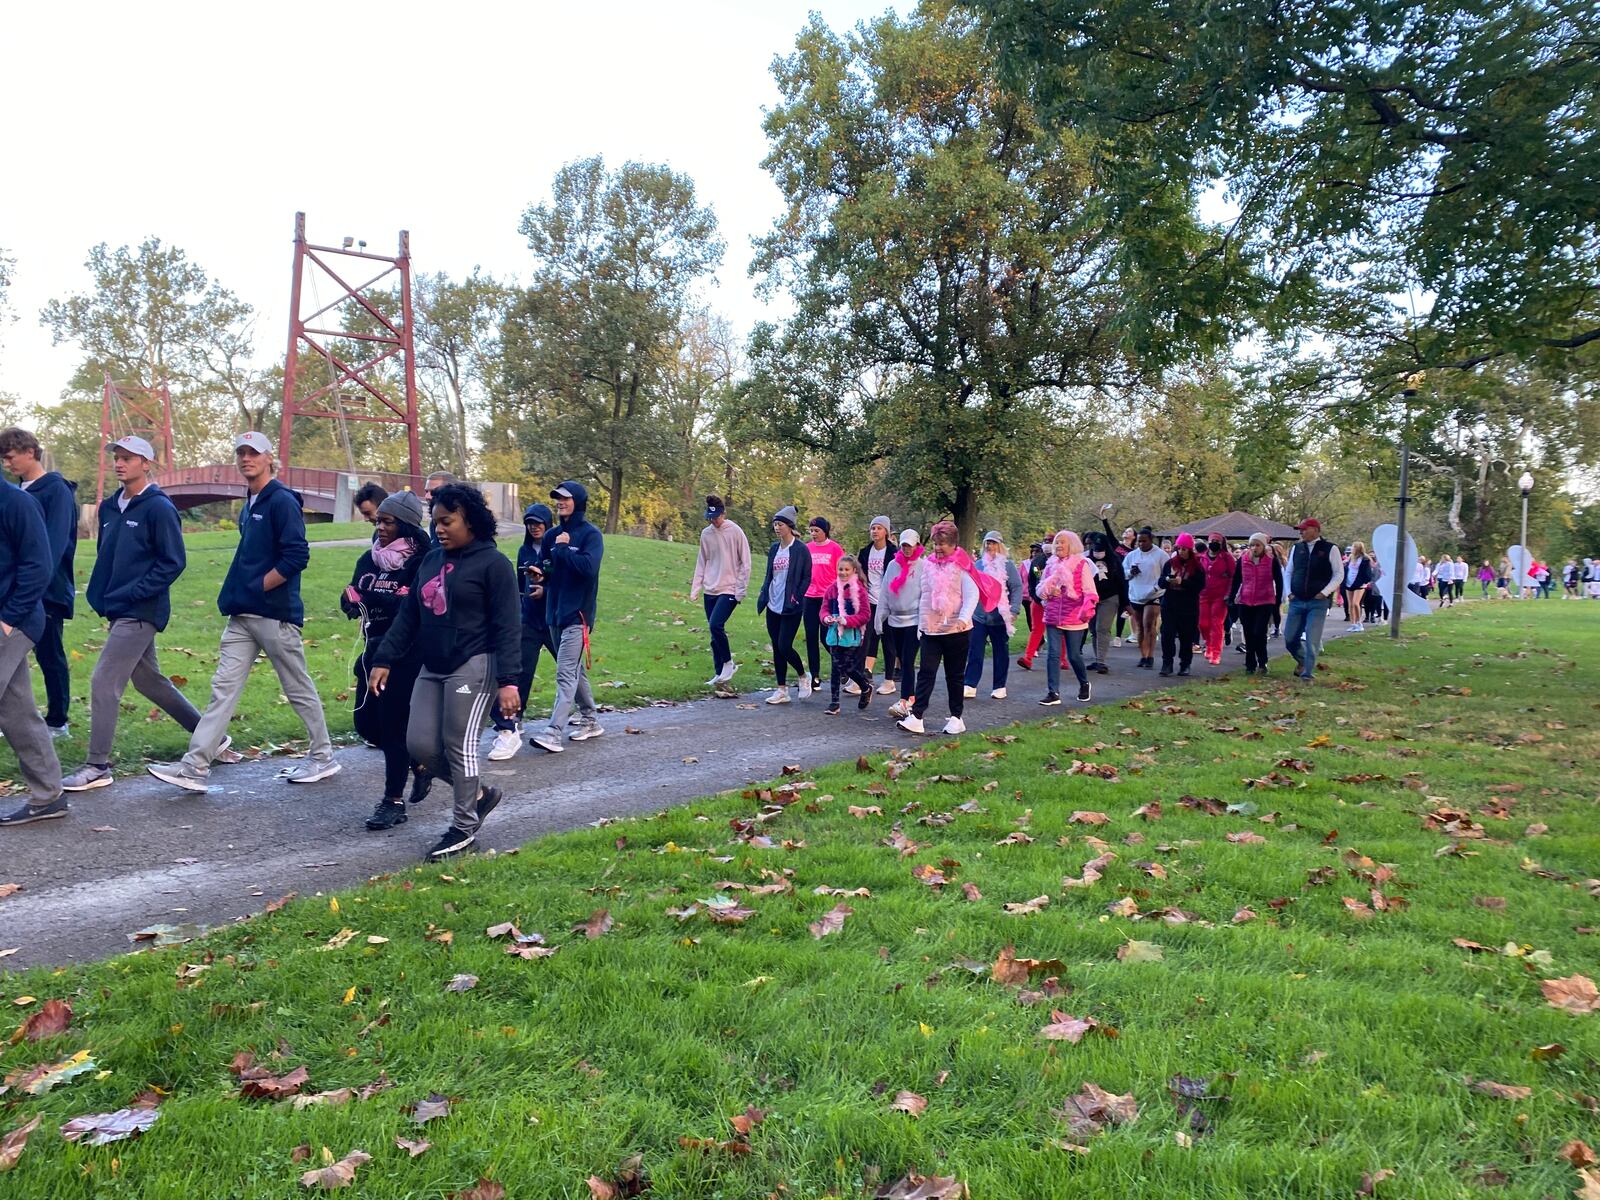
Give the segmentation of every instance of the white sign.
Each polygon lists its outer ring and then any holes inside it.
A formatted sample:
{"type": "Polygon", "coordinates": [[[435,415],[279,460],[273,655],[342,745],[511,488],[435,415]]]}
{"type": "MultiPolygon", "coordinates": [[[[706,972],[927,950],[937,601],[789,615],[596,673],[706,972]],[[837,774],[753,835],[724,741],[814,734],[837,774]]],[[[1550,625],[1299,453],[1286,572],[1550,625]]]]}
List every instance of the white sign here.
{"type": "MultiPolygon", "coordinates": [[[[1538,561],[1531,550],[1527,550],[1519,544],[1513,544],[1506,552],[1507,559],[1511,565],[1511,573],[1513,580],[1521,576],[1521,588],[1534,588],[1538,586],[1530,568],[1538,561]]],[[[1518,586],[1513,582],[1513,587],[1518,586]]]]}
{"type": "MultiPolygon", "coordinates": [[[[1393,605],[1394,581],[1399,578],[1403,585],[1413,579],[1419,559],[1418,549],[1413,539],[1408,535],[1405,542],[1404,567],[1397,577],[1395,559],[1397,526],[1391,522],[1375,528],[1371,541],[1372,553],[1382,570],[1382,577],[1376,585],[1380,590],[1387,604],[1393,605]]],[[[1428,601],[1412,592],[1409,587],[1401,586],[1402,603],[1400,610],[1402,615],[1425,615],[1431,611],[1428,601]]]]}

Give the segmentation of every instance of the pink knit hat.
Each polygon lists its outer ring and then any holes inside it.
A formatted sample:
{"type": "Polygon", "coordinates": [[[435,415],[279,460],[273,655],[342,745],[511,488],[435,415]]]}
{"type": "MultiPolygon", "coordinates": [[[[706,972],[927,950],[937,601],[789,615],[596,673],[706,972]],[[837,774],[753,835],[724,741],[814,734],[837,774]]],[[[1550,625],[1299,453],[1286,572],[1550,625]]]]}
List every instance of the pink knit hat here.
{"type": "Polygon", "coordinates": [[[1179,534],[1175,541],[1175,549],[1183,549],[1187,548],[1193,550],[1195,543],[1194,537],[1189,533],[1185,532],[1179,534]]]}

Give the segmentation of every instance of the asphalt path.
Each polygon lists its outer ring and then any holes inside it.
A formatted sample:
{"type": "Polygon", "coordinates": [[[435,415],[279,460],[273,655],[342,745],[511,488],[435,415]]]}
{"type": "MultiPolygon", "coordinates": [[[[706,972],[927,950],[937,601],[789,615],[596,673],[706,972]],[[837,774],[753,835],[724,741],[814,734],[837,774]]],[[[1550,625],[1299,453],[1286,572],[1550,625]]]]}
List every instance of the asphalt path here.
{"type": "MultiPolygon", "coordinates": [[[[377,874],[415,865],[449,822],[449,790],[440,784],[397,830],[371,834],[362,824],[382,792],[382,755],[359,745],[338,750],[341,773],[317,784],[294,786],[277,780],[284,758],[214,767],[208,793],[185,793],[146,775],[122,776],[110,787],[72,795],[70,816],[0,833],[0,883],[22,884],[22,890],[0,900],[0,950],[17,949],[0,961],[0,970],[92,960],[130,949],[129,934],[157,924],[215,926],[248,916],[289,891],[304,894],[343,888],[377,874]]],[[[790,763],[810,768],[921,741],[897,728],[886,712],[894,697],[877,696],[864,715],[847,696],[843,716],[825,716],[825,693],[784,707],[764,704],[766,691],[609,713],[603,719],[606,735],[552,755],[527,745],[510,761],[484,764],[484,779],[506,790],[506,798],[480,834],[480,848],[509,849],[545,834],[581,827],[600,818],[645,815],[713,793],[771,779],[790,763]]],[[[979,699],[965,702],[968,731],[1062,715],[1079,705],[1071,697],[1055,710],[1037,705],[1045,690],[1042,656],[1030,673],[1011,666],[1008,700],[988,699],[988,663],[979,699]]],[[[1229,647],[1219,668],[1198,657],[1189,680],[1136,669],[1137,650],[1127,646],[1111,651],[1109,675],[1092,675],[1095,705],[1241,670],[1242,656],[1229,647]]],[[[947,716],[942,676],[925,722],[936,738],[947,716]]],[[[1271,644],[1273,676],[1287,681],[1292,666],[1279,639],[1271,644]]],[[[1343,630],[1331,613],[1325,635],[1331,643],[1343,630]]],[[[758,680],[747,667],[734,681],[752,687],[758,680]]],[[[1074,697],[1070,672],[1065,672],[1064,695],[1074,697]]]]}

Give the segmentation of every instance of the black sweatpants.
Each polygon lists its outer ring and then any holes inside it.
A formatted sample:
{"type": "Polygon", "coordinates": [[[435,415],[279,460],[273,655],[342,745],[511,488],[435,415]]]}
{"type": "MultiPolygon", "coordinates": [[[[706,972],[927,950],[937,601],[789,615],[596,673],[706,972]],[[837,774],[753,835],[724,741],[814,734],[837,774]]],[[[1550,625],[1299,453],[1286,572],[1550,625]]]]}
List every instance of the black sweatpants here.
{"type": "Polygon", "coordinates": [[[1192,663],[1193,649],[1200,637],[1198,604],[1183,604],[1169,605],[1163,604],[1161,609],[1162,621],[1160,632],[1163,669],[1169,669],[1173,663],[1176,649],[1179,667],[1187,670],[1192,663]]]}
{"type": "Polygon", "coordinates": [[[420,667],[420,659],[403,660],[393,665],[384,691],[378,696],[370,692],[367,681],[379,640],[369,642],[356,668],[355,705],[353,716],[356,731],[365,741],[380,748],[384,756],[384,797],[392,801],[404,798],[412,768],[412,759],[406,744],[413,690],[420,667]]]}
{"type": "Polygon", "coordinates": [[[920,643],[921,663],[916,686],[913,715],[921,719],[929,705],[941,663],[944,669],[949,709],[952,716],[961,718],[964,708],[963,690],[965,670],[971,635],[970,629],[944,635],[924,635],[920,643]]]}
{"type": "Polygon", "coordinates": [[[1277,610],[1277,605],[1238,605],[1236,609],[1242,631],[1246,653],[1245,666],[1247,671],[1266,666],[1268,659],[1268,628],[1277,610]]]}
{"type": "Polygon", "coordinates": [[[766,613],[766,621],[772,652],[777,687],[787,686],[789,668],[793,668],[798,676],[806,669],[794,647],[794,642],[803,616],[799,610],[791,614],[780,614],[768,609],[766,613]]]}
{"type": "Polygon", "coordinates": [[[821,627],[821,608],[823,597],[805,597],[803,607],[803,616],[807,655],[807,663],[813,683],[820,681],[821,627]]]}
{"type": "Polygon", "coordinates": [[[886,625],[881,639],[886,649],[886,662],[892,662],[898,665],[899,696],[902,702],[910,702],[914,696],[916,684],[916,667],[920,634],[915,624],[908,626],[886,625]]]}
{"type": "Polygon", "coordinates": [[[521,672],[518,678],[520,706],[517,720],[505,717],[495,710],[493,725],[496,730],[516,730],[520,720],[526,712],[541,650],[547,651],[554,660],[557,651],[548,626],[523,624],[521,628],[521,672]]]}
{"type": "Polygon", "coordinates": [[[47,609],[43,634],[33,648],[46,691],[45,723],[53,728],[59,728],[68,724],[71,685],[68,659],[63,640],[64,614],[47,609]]]}

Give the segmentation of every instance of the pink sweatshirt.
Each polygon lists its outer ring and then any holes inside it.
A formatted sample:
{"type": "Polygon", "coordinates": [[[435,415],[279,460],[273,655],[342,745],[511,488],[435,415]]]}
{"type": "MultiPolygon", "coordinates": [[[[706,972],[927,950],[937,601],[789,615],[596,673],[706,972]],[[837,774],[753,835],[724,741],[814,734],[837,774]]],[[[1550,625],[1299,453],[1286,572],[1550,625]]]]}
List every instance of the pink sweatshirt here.
{"type": "Polygon", "coordinates": [[[811,582],[806,593],[807,598],[820,598],[825,596],[835,581],[838,561],[845,552],[839,543],[829,539],[819,543],[807,541],[806,546],[812,557],[812,571],[811,582]]]}

